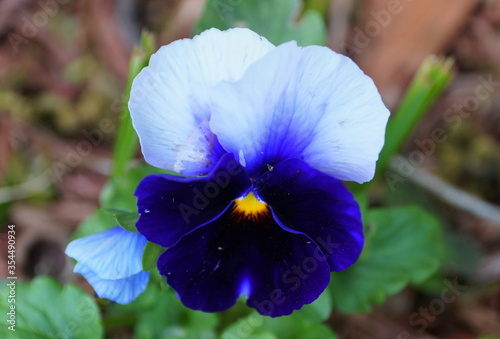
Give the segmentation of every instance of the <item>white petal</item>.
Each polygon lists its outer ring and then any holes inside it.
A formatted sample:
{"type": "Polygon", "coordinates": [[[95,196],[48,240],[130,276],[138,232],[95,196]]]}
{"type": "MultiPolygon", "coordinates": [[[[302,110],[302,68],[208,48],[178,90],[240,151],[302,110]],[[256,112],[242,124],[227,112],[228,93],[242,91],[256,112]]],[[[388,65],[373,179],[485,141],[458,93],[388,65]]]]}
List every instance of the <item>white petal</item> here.
{"type": "Polygon", "coordinates": [[[150,64],[133,81],[129,106],[134,126],[139,136],[143,154],[147,162],[154,166],[175,171],[188,175],[207,174],[216,161],[213,149],[214,137],[207,127],[210,117],[209,94],[212,86],[223,80],[233,81],[239,79],[250,65],[274,48],[268,41],[248,29],[237,28],[226,31],[211,29],[192,39],[179,40],[163,47],[151,57],[150,64]]]}
{"type": "Polygon", "coordinates": [[[75,267],[75,272],[82,274],[94,289],[97,295],[101,298],[106,298],[120,304],[128,304],[134,300],[146,289],[149,279],[149,272],[142,271],[129,277],[115,280],[109,279],[103,279],[87,266],[79,262],[75,267]]]}
{"type": "Polygon", "coordinates": [[[212,115],[210,126],[224,149],[237,155],[244,154],[247,171],[256,172],[289,158],[302,158],[311,166],[339,179],[363,182],[370,180],[374,174],[375,164],[384,141],[385,128],[389,115],[372,80],[363,73],[351,60],[324,47],[313,46],[301,48],[292,43],[285,43],[253,64],[237,83],[222,82],[218,84],[212,94],[212,115]]]}
{"type": "Polygon", "coordinates": [[[127,231],[120,227],[116,227],[111,229],[72,241],[66,248],[66,254],[73,258],[103,279],[120,279],[129,277],[142,271],[142,257],[147,241],[145,237],[140,234],[127,231]]]}
{"type": "Polygon", "coordinates": [[[376,161],[385,141],[385,129],[390,113],[385,106],[373,81],[360,70],[357,65],[348,58],[324,48],[316,47],[304,48],[303,59],[308,60],[307,66],[303,70],[302,88],[316,88],[315,97],[305,95],[304,99],[326,104],[322,118],[314,130],[314,137],[311,143],[304,151],[303,156],[312,166],[341,180],[351,180],[361,183],[371,180],[374,176],[376,161]],[[325,73],[320,83],[315,79],[325,73]],[[325,160],[325,153],[329,154],[325,160]]]}

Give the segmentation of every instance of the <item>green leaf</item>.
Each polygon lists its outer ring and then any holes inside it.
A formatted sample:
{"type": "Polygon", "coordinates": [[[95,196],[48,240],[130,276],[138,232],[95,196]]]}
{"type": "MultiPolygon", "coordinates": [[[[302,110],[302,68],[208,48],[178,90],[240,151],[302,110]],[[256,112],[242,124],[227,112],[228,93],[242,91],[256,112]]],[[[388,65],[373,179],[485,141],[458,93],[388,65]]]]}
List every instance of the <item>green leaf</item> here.
{"type": "Polygon", "coordinates": [[[156,267],[156,263],[158,259],[159,255],[165,251],[165,248],[157,244],[151,242],[147,242],[143,255],[142,260],[143,271],[148,271],[153,269],[156,267]]]}
{"type": "Polygon", "coordinates": [[[75,232],[72,236],[72,240],[80,238],[94,234],[103,231],[107,230],[116,226],[116,222],[114,219],[112,214],[107,211],[103,209],[97,209],[88,217],[80,224],[75,232]]]}
{"type": "Polygon", "coordinates": [[[135,301],[129,305],[114,305],[114,309],[130,309],[137,312],[138,318],[134,337],[139,339],[175,339],[173,338],[194,339],[203,338],[212,339],[216,339],[215,329],[218,324],[219,320],[217,315],[213,313],[205,313],[198,311],[194,311],[184,307],[171,289],[160,289],[156,284],[150,284],[145,292],[135,301]]]}
{"type": "Polygon", "coordinates": [[[138,184],[145,177],[151,174],[163,174],[180,175],[176,173],[158,168],[145,164],[141,164],[128,169],[128,171],[123,175],[119,177],[111,178],[107,183],[103,189],[100,196],[100,203],[102,207],[109,209],[115,209],[135,211],[137,209],[136,202],[136,198],[134,194],[138,184]]]}
{"type": "Polygon", "coordinates": [[[332,1],[330,0],[304,0],[304,7],[307,9],[314,9],[324,17],[327,18],[329,13],[330,6],[332,1]]]}
{"type": "Polygon", "coordinates": [[[15,303],[8,304],[10,288],[7,284],[13,281],[3,281],[0,290],[0,311],[3,315],[11,311],[11,307],[15,305],[15,333],[9,330],[5,321],[0,328],[0,338],[19,338],[23,339],[40,338],[72,338],[76,339],[103,338],[103,330],[100,320],[100,313],[93,299],[80,289],[73,285],[67,285],[63,287],[50,278],[46,277],[39,277],[28,283],[15,282],[15,303]]]}
{"type": "Polygon", "coordinates": [[[118,225],[124,229],[134,233],[138,233],[136,226],[137,221],[139,217],[139,213],[128,210],[124,210],[111,208],[109,209],[104,209],[112,214],[114,219],[118,225]]]}
{"type": "Polygon", "coordinates": [[[330,292],[327,288],[320,296],[317,300],[312,303],[313,304],[306,305],[301,309],[295,312],[294,315],[310,321],[316,323],[320,323],[328,319],[332,311],[332,304],[330,292]]]}
{"type": "Polygon", "coordinates": [[[326,41],[326,31],[325,24],[320,14],[313,10],[308,10],[299,18],[301,4],[301,0],[208,0],[201,18],[197,24],[195,30],[196,35],[207,29],[214,27],[224,30],[234,27],[247,27],[270,40],[273,44],[278,44],[292,40],[296,40],[298,44],[303,46],[310,45],[324,45],[326,41]]]}
{"type": "Polygon", "coordinates": [[[436,218],[419,207],[401,207],[390,209],[379,209],[371,211],[367,217],[368,223],[365,247],[358,262],[345,271],[333,273],[330,286],[334,307],[344,313],[353,313],[369,311],[373,304],[381,304],[387,296],[397,293],[410,283],[421,283],[430,277],[439,268],[444,256],[444,248],[440,225],[436,218]]]}
{"type": "Polygon", "coordinates": [[[244,317],[232,324],[222,332],[221,339],[249,338],[269,338],[292,339],[298,338],[305,339],[313,339],[320,338],[325,339],[336,338],[333,332],[326,326],[321,324],[317,324],[306,319],[300,316],[298,311],[289,316],[285,316],[276,318],[271,318],[263,316],[254,311],[247,316],[244,317]]]}
{"type": "Polygon", "coordinates": [[[143,177],[141,177],[137,174],[135,169],[130,169],[125,175],[109,179],[101,192],[100,201],[101,206],[107,209],[113,209],[136,210],[136,199],[134,195],[135,190],[138,184],[143,177]]]}
{"type": "Polygon", "coordinates": [[[269,331],[264,331],[260,332],[257,332],[249,336],[248,339],[279,339],[279,337],[275,334],[269,331]]]}

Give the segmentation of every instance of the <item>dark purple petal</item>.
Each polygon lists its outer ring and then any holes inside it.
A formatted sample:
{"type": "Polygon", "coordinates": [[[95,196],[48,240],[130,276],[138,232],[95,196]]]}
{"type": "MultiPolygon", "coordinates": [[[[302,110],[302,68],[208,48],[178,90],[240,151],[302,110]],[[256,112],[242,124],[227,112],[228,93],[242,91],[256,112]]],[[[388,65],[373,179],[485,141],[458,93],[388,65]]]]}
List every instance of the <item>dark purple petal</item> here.
{"type": "Polygon", "coordinates": [[[208,312],[218,312],[230,308],[241,294],[248,296],[247,304],[262,314],[274,317],[290,314],[294,310],[299,309],[305,304],[313,302],[323,291],[329,283],[330,269],[322,252],[314,242],[304,234],[287,232],[275,222],[268,207],[258,215],[246,216],[236,211],[234,203],[232,208],[205,226],[197,229],[184,237],[174,246],[163,253],[158,260],[158,267],[162,275],[166,277],[170,286],[176,290],[181,300],[187,307],[208,312]]]}
{"type": "Polygon", "coordinates": [[[185,234],[208,222],[219,215],[230,205],[232,200],[242,196],[250,188],[251,183],[241,167],[231,154],[225,154],[219,161],[214,170],[208,175],[204,177],[185,177],[163,174],[150,175],[143,179],[138,186],[136,191],[138,210],[140,217],[137,223],[137,230],[150,241],[165,247],[169,247],[175,244],[185,234]]]}
{"type": "Polygon", "coordinates": [[[308,166],[305,162],[297,159],[291,159],[276,165],[272,170],[263,175],[255,185],[259,195],[270,206],[277,221],[283,226],[306,234],[317,243],[327,258],[332,271],[341,271],[352,265],[358,258],[362,250],[364,241],[361,216],[358,204],[342,182],[308,166]]]}

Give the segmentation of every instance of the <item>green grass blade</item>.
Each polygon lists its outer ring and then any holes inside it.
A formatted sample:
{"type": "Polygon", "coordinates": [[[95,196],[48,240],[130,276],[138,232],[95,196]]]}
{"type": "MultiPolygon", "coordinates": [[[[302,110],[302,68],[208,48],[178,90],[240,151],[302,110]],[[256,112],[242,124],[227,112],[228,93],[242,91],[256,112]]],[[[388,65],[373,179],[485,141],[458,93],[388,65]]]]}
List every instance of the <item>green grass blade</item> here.
{"type": "Polygon", "coordinates": [[[387,168],[392,157],[398,152],[419,122],[429,109],[452,80],[453,76],[453,69],[454,60],[447,58],[440,58],[436,56],[430,56],[424,62],[414,77],[410,86],[397,111],[390,119],[387,126],[385,144],[381,152],[377,166],[377,174],[383,173],[387,168]]]}
{"type": "Polygon", "coordinates": [[[133,49],[130,62],[129,71],[124,94],[124,99],[117,136],[115,142],[112,160],[111,178],[115,178],[124,175],[126,171],[127,165],[132,158],[136,149],[138,142],[138,137],[133,127],[127,103],[129,99],[132,82],[137,75],[144,67],[148,65],[150,56],[155,52],[155,41],[153,35],[143,31],[140,44],[133,49]]]}

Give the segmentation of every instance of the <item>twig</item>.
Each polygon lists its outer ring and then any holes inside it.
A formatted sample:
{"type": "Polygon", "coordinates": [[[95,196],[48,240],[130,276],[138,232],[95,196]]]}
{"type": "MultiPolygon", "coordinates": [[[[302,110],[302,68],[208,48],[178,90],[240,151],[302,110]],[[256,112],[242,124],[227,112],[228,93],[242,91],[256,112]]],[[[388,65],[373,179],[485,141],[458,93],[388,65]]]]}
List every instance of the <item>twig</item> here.
{"type": "MultiPolygon", "coordinates": [[[[29,179],[25,182],[20,184],[8,187],[0,187],[0,204],[26,199],[38,193],[45,191],[54,185],[65,176],[75,169],[67,166],[63,169],[59,169],[57,175],[51,166],[41,173],[29,179]]],[[[111,161],[109,159],[100,157],[92,157],[78,166],[85,168],[102,175],[109,175],[111,165],[111,161]]],[[[136,165],[138,161],[131,161],[130,166],[136,165]]]]}
{"type": "MultiPolygon", "coordinates": [[[[500,207],[491,204],[471,194],[457,188],[445,182],[438,177],[420,168],[414,168],[415,170],[413,174],[408,179],[420,186],[426,189],[449,204],[455,207],[468,212],[478,217],[488,221],[497,226],[500,226],[500,207]]],[[[396,165],[402,161],[408,162],[401,156],[397,156],[391,163],[390,168],[406,178],[407,174],[399,170],[400,167],[396,165]]]]}

